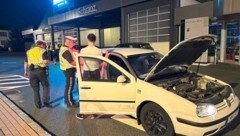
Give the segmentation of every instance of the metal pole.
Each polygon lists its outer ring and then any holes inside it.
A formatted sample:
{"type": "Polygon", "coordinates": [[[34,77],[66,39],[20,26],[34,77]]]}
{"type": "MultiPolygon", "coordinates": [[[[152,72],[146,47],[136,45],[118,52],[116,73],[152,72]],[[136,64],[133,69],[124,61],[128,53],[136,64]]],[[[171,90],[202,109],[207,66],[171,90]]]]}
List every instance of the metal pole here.
{"type": "Polygon", "coordinates": [[[220,62],[224,62],[226,54],[226,51],[227,37],[226,23],[224,20],[222,24],[221,35],[221,39],[220,54],[220,62]]]}
{"type": "Polygon", "coordinates": [[[214,65],[216,65],[218,60],[217,53],[217,48],[215,46],[215,50],[213,51],[215,51],[214,58],[214,65]]]}

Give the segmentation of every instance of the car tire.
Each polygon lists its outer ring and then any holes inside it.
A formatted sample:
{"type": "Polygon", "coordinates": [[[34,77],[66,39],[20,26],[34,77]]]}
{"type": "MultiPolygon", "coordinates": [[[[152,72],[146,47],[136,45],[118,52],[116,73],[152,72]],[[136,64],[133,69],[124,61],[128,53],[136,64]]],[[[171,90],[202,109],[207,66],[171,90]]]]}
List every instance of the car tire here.
{"type": "Polygon", "coordinates": [[[154,103],[150,102],[145,105],[144,106],[141,110],[140,115],[140,120],[142,124],[143,128],[144,128],[148,135],[153,136],[173,136],[174,134],[174,128],[173,126],[170,118],[163,108],[162,108],[158,105],[154,103]]]}

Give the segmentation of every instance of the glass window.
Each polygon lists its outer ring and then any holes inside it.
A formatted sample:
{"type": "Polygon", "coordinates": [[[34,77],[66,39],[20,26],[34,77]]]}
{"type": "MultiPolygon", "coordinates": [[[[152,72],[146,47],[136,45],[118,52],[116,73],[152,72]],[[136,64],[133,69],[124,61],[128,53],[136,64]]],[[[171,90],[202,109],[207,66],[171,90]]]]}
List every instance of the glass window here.
{"type": "Polygon", "coordinates": [[[146,10],[138,12],[138,17],[142,17],[147,15],[147,11],[146,10]]]}
{"type": "Polygon", "coordinates": [[[152,16],[149,16],[148,18],[148,22],[154,22],[158,20],[158,16],[156,15],[152,16]]]}
{"type": "Polygon", "coordinates": [[[136,74],[139,78],[144,79],[151,70],[160,60],[160,59],[164,56],[159,53],[150,53],[146,54],[143,54],[130,56],[129,55],[127,59],[129,63],[132,67],[136,74]]]}
{"type": "Polygon", "coordinates": [[[148,25],[148,29],[151,29],[159,27],[157,25],[159,24],[155,23],[149,23],[148,25]]]}
{"type": "Polygon", "coordinates": [[[7,37],[7,32],[0,32],[0,37],[7,37]]]}
{"type": "Polygon", "coordinates": [[[168,14],[160,14],[159,16],[159,20],[171,19],[170,18],[170,13],[166,13],[168,14]]]}
{"type": "Polygon", "coordinates": [[[147,24],[140,24],[142,25],[138,25],[138,30],[146,30],[147,28],[147,24]]]}
{"type": "Polygon", "coordinates": [[[134,26],[130,26],[130,31],[137,31],[137,26],[136,25],[134,26]]]}
{"type": "Polygon", "coordinates": [[[153,8],[148,10],[148,15],[153,15],[158,13],[158,8],[153,8]]]}
{"type": "Polygon", "coordinates": [[[147,23],[147,17],[142,17],[144,18],[138,18],[138,23],[141,24],[143,23],[147,23]]]}
{"type": "Polygon", "coordinates": [[[129,26],[129,30],[128,34],[129,38],[129,42],[160,42],[158,36],[162,36],[162,34],[170,34],[169,29],[163,29],[166,28],[170,28],[170,10],[169,5],[164,5],[166,6],[157,7],[140,11],[132,13],[129,14],[129,18],[128,22],[129,26]],[[132,31],[137,32],[137,33],[139,35],[135,36],[136,33],[131,33],[134,32],[132,31]],[[135,15],[134,18],[130,18],[134,15],[135,15]]]}
{"type": "Polygon", "coordinates": [[[7,45],[7,41],[3,40],[1,41],[1,45],[5,45],[6,46],[7,45]]]}
{"type": "Polygon", "coordinates": [[[147,32],[145,31],[139,31],[138,34],[139,37],[146,36],[147,32]]]}
{"type": "Polygon", "coordinates": [[[83,81],[92,81],[103,82],[101,81],[108,82],[117,82],[117,80],[118,76],[123,75],[121,71],[120,71],[116,68],[110,64],[106,62],[96,58],[82,57],[79,58],[80,62],[79,61],[81,72],[81,76],[83,81]]]}
{"type": "Polygon", "coordinates": [[[111,60],[120,66],[124,69],[129,72],[129,69],[128,68],[122,59],[117,56],[111,55],[109,57],[110,61],[111,60]]]}
{"type": "Polygon", "coordinates": [[[130,13],[129,16],[130,20],[132,18],[137,18],[137,13],[136,12],[134,13],[130,13]]]}

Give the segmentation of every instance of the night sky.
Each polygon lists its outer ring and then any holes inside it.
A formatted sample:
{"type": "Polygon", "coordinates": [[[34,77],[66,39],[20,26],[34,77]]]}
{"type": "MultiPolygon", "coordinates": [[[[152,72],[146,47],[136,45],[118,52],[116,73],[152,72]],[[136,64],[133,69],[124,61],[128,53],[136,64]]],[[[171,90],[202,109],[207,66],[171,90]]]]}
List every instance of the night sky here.
{"type": "Polygon", "coordinates": [[[24,28],[30,26],[35,26],[39,24],[43,18],[47,10],[52,10],[51,6],[52,4],[52,0],[0,0],[0,27],[3,26],[11,27],[24,28]]]}

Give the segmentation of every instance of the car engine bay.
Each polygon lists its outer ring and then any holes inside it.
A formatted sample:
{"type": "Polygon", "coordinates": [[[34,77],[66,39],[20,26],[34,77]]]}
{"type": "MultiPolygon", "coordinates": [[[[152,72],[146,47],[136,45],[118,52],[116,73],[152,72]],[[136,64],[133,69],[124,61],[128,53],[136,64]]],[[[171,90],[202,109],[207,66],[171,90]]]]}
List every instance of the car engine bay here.
{"type": "Polygon", "coordinates": [[[169,91],[180,96],[189,100],[195,103],[208,103],[217,104],[221,102],[225,99],[229,97],[232,92],[230,87],[225,85],[220,84],[217,80],[213,81],[204,78],[200,76],[195,73],[190,73],[186,75],[179,78],[170,78],[167,80],[160,80],[152,82],[152,83],[169,91]]]}

